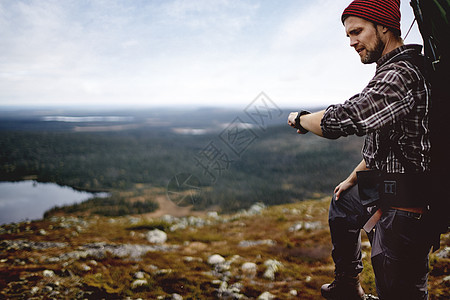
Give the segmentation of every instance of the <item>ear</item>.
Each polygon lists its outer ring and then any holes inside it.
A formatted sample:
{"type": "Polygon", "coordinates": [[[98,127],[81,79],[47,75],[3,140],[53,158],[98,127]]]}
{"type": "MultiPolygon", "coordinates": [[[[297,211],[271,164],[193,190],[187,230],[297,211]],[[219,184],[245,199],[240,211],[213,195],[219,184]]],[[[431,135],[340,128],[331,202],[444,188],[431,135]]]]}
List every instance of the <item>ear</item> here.
{"type": "Polygon", "coordinates": [[[384,34],[385,34],[389,31],[390,31],[388,27],[381,25],[377,25],[377,28],[379,31],[380,32],[384,34]]]}

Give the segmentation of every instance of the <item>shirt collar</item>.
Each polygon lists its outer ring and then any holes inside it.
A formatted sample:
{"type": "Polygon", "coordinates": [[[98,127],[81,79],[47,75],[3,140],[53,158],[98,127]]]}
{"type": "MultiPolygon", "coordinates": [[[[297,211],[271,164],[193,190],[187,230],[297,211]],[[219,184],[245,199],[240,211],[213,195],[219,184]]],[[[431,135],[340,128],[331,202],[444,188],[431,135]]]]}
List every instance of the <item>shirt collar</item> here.
{"type": "Polygon", "coordinates": [[[410,45],[403,45],[395,49],[381,57],[376,63],[378,68],[388,63],[391,59],[400,54],[417,52],[415,53],[421,53],[422,49],[421,45],[412,44],[410,45]]]}

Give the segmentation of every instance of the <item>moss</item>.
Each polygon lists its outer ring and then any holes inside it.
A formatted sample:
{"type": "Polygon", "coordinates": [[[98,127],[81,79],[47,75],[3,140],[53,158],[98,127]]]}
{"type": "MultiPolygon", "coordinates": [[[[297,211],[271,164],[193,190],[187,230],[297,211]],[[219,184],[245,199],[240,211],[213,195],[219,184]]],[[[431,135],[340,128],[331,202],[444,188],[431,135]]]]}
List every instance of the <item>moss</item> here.
{"type": "Polygon", "coordinates": [[[177,231],[170,234],[169,238],[174,242],[178,243],[186,241],[195,242],[210,243],[219,241],[223,241],[224,235],[210,228],[209,229],[195,230],[191,230],[177,231]]]}
{"type": "Polygon", "coordinates": [[[374,275],[372,266],[370,262],[370,252],[369,255],[364,258],[363,261],[364,267],[363,271],[360,276],[361,284],[363,287],[366,293],[376,294],[375,276],[374,275]]]}
{"type": "MultiPolygon", "coordinates": [[[[5,234],[0,235],[1,240],[25,239],[32,241],[44,241],[67,242],[68,246],[60,249],[53,248],[34,251],[28,248],[21,251],[3,249],[0,265],[0,274],[4,275],[0,283],[4,298],[18,298],[35,286],[44,287],[41,272],[46,269],[59,270],[53,279],[44,278],[48,281],[57,279],[66,298],[74,299],[80,296],[90,299],[122,299],[129,298],[156,299],[160,296],[164,299],[175,293],[182,295],[184,299],[216,299],[218,286],[213,280],[220,279],[215,268],[207,263],[207,257],[216,253],[221,255],[229,262],[239,256],[230,266],[228,283],[242,282],[241,293],[250,298],[256,298],[265,291],[269,291],[279,299],[292,299],[288,292],[295,288],[301,300],[320,299],[320,285],[333,281],[334,267],[331,257],[331,245],[329,231],[326,225],[328,199],[317,201],[308,201],[268,208],[260,215],[242,217],[234,215],[227,219],[235,220],[225,223],[168,232],[168,244],[180,246],[171,251],[151,251],[137,260],[109,256],[92,262],[92,257],[70,262],[63,267],[62,262],[47,263],[44,258],[53,257],[75,250],[87,243],[130,244],[147,244],[141,233],[130,236],[130,230],[166,229],[170,225],[159,220],[149,220],[130,226],[126,218],[86,217],[82,223],[89,224],[75,235],[70,235],[75,228],[64,228],[49,219],[18,226],[21,232],[7,233],[11,226],[4,227],[5,234]],[[265,270],[264,261],[274,258],[283,264],[274,281],[267,280],[263,276],[265,270]],[[324,228],[310,231],[303,230],[292,232],[287,229],[297,222],[322,222],[324,228]],[[238,247],[241,240],[268,240],[276,241],[276,245],[259,245],[247,247],[238,247]],[[254,262],[258,267],[253,277],[243,273],[241,267],[244,262],[254,262]],[[134,273],[143,271],[147,284],[133,289],[134,273]],[[46,236],[28,233],[25,226],[35,233],[42,228],[52,233],[46,236]],[[83,264],[89,265],[92,270],[86,271],[83,264]],[[193,257],[186,261],[185,256],[193,257]]],[[[430,258],[431,268],[429,283],[430,299],[437,300],[450,299],[448,284],[443,279],[449,275],[450,260],[432,254],[430,258]]],[[[364,270],[361,276],[362,284],[367,293],[376,294],[374,278],[368,249],[364,248],[364,270]]],[[[443,239],[444,247],[450,239],[443,239]]],[[[46,296],[40,294],[35,297],[46,296]]]]}
{"type": "Polygon", "coordinates": [[[136,224],[127,227],[126,229],[129,230],[149,230],[158,229],[164,231],[168,231],[171,226],[171,224],[170,223],[160,219],[156,219],[154,220],[142,221],[136,224]]]}
{"type": "Polygon", "coordinates": [[[98,273],[94,274],[89,274],[83,277],[83,283],[89,287],[93,287],[106,293],[107,294],[117,294],[121,292],[125,287],[124,285],[120,284],[120,282],[116,282],[111,278],[108,276],[101,273],[98,273]]]}

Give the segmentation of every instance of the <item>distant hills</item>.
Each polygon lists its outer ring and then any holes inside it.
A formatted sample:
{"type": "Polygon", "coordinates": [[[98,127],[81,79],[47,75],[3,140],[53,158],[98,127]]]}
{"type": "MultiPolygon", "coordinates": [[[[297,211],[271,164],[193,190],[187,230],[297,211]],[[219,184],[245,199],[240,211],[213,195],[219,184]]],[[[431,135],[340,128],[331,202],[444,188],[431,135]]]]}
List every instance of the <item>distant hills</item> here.
{"type": "Polygon", "coordinates": [[[285,123],[289,111],[276,108],[248,107],[242,111],[211,108],[184,110],[116,110],[86,111],[79,110],[63,111],[0,111],[0,180],[17,180],[31,176],[39,181],[56,183],[90,191],[109,191],[118,198],[123,197],[125,191],[136,195],[139,184],[166,189],[168,196],[190,194],[190,200],[196,209],[200,210],[217,205],[224,211],[234,211],[245,208],[258,201],[269,205],[294,202],[318,194],[330,194],[336,184],[343,180],[360,160],[361,138],[353,137],[331,141],[311,135],[300,136],[285,123]],[[190,178],[191,182],[178,182],[179,178],[190,178]]]}

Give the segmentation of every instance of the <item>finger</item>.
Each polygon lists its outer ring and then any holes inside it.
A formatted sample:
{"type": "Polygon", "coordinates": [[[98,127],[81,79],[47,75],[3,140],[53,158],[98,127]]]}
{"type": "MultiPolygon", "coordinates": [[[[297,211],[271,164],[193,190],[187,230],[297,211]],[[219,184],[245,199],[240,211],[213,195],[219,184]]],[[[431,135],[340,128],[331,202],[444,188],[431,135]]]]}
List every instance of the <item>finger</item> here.
{"type": "Polygon", "coordinates": [[[336,201],[339,200],[340,192],[339,190],[335,195],[335,199],[336,201]]]}
{"type": "Polygon", "coordinates": [[[339,199],[340,191],[340,185],[339,185],[334,189],[335,199],[337,200],[339,199]]]}

